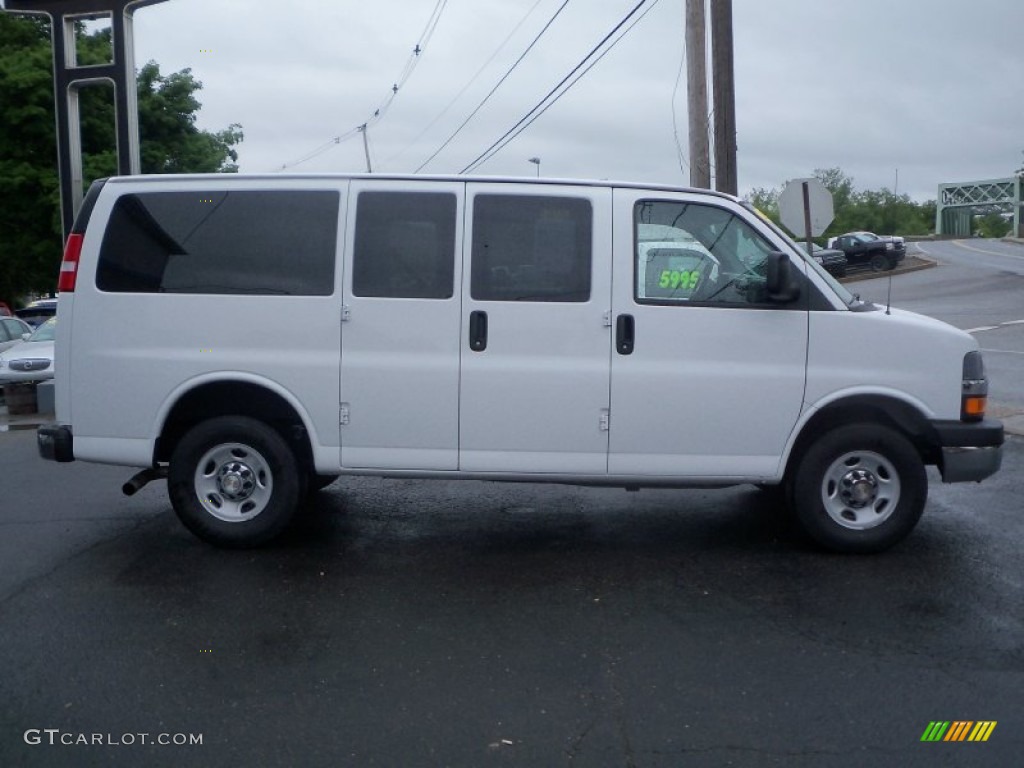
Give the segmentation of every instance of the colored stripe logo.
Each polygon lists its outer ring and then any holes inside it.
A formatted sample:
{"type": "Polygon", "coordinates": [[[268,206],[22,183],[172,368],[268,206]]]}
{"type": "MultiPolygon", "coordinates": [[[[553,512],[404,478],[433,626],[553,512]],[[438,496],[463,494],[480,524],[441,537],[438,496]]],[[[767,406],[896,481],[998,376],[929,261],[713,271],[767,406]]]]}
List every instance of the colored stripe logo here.
{"type": "Polygon", "coordinates": [[[978,742],[988,741],[998,721],[932,721],[928,725],[920,739],[923,742],[936,742],[940,741],[955,742],[961,742],[965,741],[978,742]]]}

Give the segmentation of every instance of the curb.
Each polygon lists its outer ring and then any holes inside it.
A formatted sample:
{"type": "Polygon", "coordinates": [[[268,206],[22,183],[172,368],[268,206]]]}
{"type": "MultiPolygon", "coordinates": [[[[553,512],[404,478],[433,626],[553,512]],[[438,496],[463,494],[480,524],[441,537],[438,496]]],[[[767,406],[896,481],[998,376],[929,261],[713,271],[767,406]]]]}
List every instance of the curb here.
{"type": "Polygon", "coordinates": [[[840,279],[839,282],[844,284],[866,280],[882,278],[919,271],[932,268],[938,265],[936,261],[916,255],[905,257],[904,262],[893,270],[880,272],[858,272],[840,279]]]}

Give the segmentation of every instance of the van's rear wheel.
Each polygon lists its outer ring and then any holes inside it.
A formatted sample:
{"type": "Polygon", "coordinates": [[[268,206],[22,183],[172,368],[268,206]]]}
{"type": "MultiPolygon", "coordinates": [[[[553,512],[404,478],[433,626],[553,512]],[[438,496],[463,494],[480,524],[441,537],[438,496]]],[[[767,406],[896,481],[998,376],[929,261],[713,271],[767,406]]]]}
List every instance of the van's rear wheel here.
{"type": "Polygon", "coordinates": [[[168,489],[171,502],[180,520],[197,536],[215,545],[243,547],[265,543],[282,532],[293,517],[302,495],[302,485],[295,455],[281,436],[263,422],[248,417],[230,416],[215,418],[199,424],[185,434],[172,454],[168,475],[168,489]]]}
{"type": "Polygon", "coordinates": [[[927,496],[927,478],[923,463],[916,449],[903,435],[888,427],[874,424],[860,424],[840,427],[827,433],[809,447],[800,460],[794,475],[794,507],[801,524],[810,536],[827,549],[844,552],[878,552],[891,547],[911,532],[923,512],[927,496]]]}

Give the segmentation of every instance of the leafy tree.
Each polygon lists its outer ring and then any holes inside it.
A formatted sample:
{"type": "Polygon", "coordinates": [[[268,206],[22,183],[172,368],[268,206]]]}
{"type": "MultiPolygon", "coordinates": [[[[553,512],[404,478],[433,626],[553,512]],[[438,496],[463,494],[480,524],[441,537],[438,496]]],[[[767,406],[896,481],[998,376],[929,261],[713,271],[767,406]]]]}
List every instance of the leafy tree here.
{"type": "Polygon", "coordinates": [[[17,20],[0,12],[0,102],[3,106],[3,118],[0,122],[0,240],[0,299],[13,306],[13,299],[24,292],[53,285],[60,256],[59,194],[54,136],[52,61],[46,24],[36,20],[17,20]]]}
{"type": "Polygon", "coordinates": [[[975,217],[974,222],[974,230],[979,236],[987,238],[999,238],[1009,235],[1012,228],[1012,218],[1004,214],[996,213],[990,213],[985,215],[975,217]]]}
{"type": "Polygon", "coordinates": [[[781,193],[781,189],[775,188],[755,188],[746,195],[745,199],[753,205],[764,214],[777,223],[779,223],[779,197],[781,193]]]}
{"type": "MultiPolygon", "coordinates": [[[[0,218],[0,299],[12,305],[17,296],[53,290],[61,257],[62,235],[59,206],[51,48],[48,21],[0,13],[0,100],[4,113],[0,126],[0,218]]],[[[200,104],[195,95],[203,87],[187,69],[163,77],[154,61],[143,66],[137,75],[140,137],[140,164],[143,173],[214,172],[237,172],[235,147],[243,140],[242,129],[237,123],[217,132],[199,130],[194,123],[200,104]]],[[[113,93],[111,88],[91,87],[81,90],[81,128],[84,183],[116,173],[113,93]]],[[[109,28],[87,35],[80,26],[78,52],[81,65],[109,61],[111,48],[109,28]]]]}
{"type": "Polygon", "coordinates": [[[854,191],[853,178],[848,176],[836,167],[825,169],[815,169],[814,174],[832,194],[834,207],[837,212],[845,208],[852,202],[854,191]]]}

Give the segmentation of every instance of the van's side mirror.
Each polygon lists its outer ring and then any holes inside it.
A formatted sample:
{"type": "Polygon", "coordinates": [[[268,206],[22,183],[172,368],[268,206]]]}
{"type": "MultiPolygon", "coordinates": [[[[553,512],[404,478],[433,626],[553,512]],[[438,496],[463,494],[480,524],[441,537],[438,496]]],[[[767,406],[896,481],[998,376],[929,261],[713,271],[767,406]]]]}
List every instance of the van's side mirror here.
{"type": "Polygon", "coordinates": [[[800,286],[796,278],[793,266],[787,254],[781,252],[773,251],[768,256],[766,278],[766,293],[769,301],[779,303],[787,303],[796,300],[800,295],[800,286]]]}

